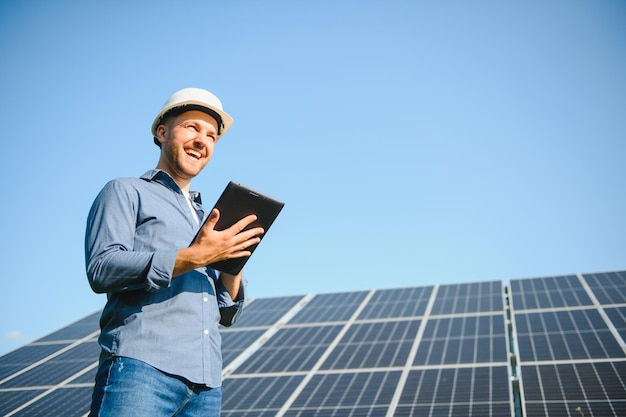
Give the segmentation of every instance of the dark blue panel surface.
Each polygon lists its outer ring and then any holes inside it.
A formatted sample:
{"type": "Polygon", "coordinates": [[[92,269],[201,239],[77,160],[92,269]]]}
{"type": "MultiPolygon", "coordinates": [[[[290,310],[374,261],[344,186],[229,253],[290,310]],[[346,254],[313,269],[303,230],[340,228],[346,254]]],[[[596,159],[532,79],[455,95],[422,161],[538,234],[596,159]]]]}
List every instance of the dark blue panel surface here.
{"type": "Polygon", "coordinates": [[[367,295],[367,292],[348,292],[346,293],[319,294],[314,297],[294,318],[290,320],[290,324],[307,323],[318,323],[339,322],[348,320],[355,312],[367,295]]]}
{"type": "Polygon", "coordinates": [[[615,272],[591,274],[584,274],[583,277],[587,282],[596,297],[600,303],[605,305],[618,304],[626,304],[626,272],[623,271],[619,272],[615,272]]]}
{"type": "Polygon", "coordinates": [[[240,331],[226,331],[221,333],[222,337],[222,358],[224,366],[228,365],[232,361],[260,337],[266,331],[262,330],[252,330],[246,331],[242,330],[240,331]]]}
{"type": "Polygon", "coordinates": [[[432,293],[433,287],[421,287],[381,290],[376,291],[365,307],[359,315],[358,320],[372,319],[410,317],[423,316],[430,297],[432,293]]]}
{"type": "Polygon", "coordinates": [[[223,393],[222,413],[221,417],[268,416],[274,416],[287,400],[304,377],[300,375],[294,376],[268,376],[261,378],[232,378],[224,380],[222,389],[223,393]]]}
{"type": "Polygon", "coordinates": [[[613,325],[617,330],[623,340],[626,341],[626,307],[610,308],[605,307],[605,311],[607,315],[610,319],[613,325]]]}
{"type": "Polygon", "coordinates": [[[299,371],[311,369],[324,353],[327,348],[340,331],[341,326],[317,326],[315,327],[283,328],[279,331],[251,357],[244,362],[235,372],[238,374],[299,371]]]}
{"type": "Polygon", "coordinates": [[[97,361],[99,356],[100,350],[99,345],[95,342],[84,342],[61,354],[9,380],[0,386],[0,388],[13,387],[18,387],[41,386],[44,380],[47,386],[57,384],[68,378],[97,361]]]}
{"type": "Polygon", "coordinates": [[[80,387],[78,388],[64,388],[58,389],[50,393],[45,397],[22,410],[14,415],[16,417],[49,417],[53,416],[74,417],[82,417],[89,411],[91,400],[92,387],[80,387]]]}
{"type": "Polygon", "coordinates": [[[626,362],[614,362],[532,365],[522,366],[522,381],[526,411],[526,416],[560,416],[570,412],[573,416],[575,408],[580,407],[584,416],[611,417],[617,417],[626,415],[626,382],[624,378],[626,374],[626,362]]]}
{"type": "Polygon", "coordinates": [[[84,338],[99,330],[99,324],[100,312],[96,312],[68,326],[38,340],[36,342],[44,342],[64,340],[75,340],[84,338]]]}
{"type": "Polygon", "coordinates": [[[33,399],[45,391],[44,389],[32,389],[34,390],[10,391],[0,391],[0,415],[4,416],[10,412],[13,411],[22,405],[33,399]]]}
{"type": "Polygon", "coordinates": [[[626,355],[617,341],[596,309],[582,309],[528,313],[519,313],[515,315],[519,352],[519,356],[522,361],[542,361],[572,359],[610,358],[624,357],[626,355]]]}
{"type": "Polygon", "coordinates": [[[358,416],[384,416],[386,411],[390,404],[400,376],[400,372],[366,372],[362,373],[323,374],[314,376],[297,398],[285,416],[325,415],[358,416]]]}
{"type": "Polygon", "coordinates": [[[351,326],[348,331],[333,350],[322,366],[322,369],[354,369],[399,366],[404,366],[420,325],[420,320],[400,321],[369,323],[356,323],[351,326]]]}
{"type": "Polygon", "coordinates": [[[0,381],[20,370],[25,368],[35,363],[64,348],[70,344],[64,343],[62,344],[38,345],[27,345],[4,356],[0,357],[0,381]]]}
{"type": "Polygon", "coordinates": [[[504,317],[500,315],[486,315],[484,316],[469,316],[435,319],[431,318],[428,321],[414,361],[414,365],[430,365],[468,363],[483,363],[507,361],[507,339],[505,335],[504,317]]]}
{"type": "Polygon", "coordinates": [[[434,315],[487,312],[501,311],[503,307],[503,289],[501,281],[489,281],[489,282],[443,285],[439,287],[431,314],[434,315]]]}
{"type": "Polygon", "coordinates": [[[512,396],[507,369],[504,365],[496,367],[478,367],[430,369],[410,371],[409,375],[401,396],[396,415],[403,416],[439,415],[472,416],[512,416],[511,400],[512,396]]]}
{"type": "Polygon", "coordinates": [[[281,297],[256,299],[248,305],[246,305],[241,315],[237,321],[230,329],[235,329],[244,327],[263,326],[271,326],[283,316],[303,298],[300,296],[292,296],[290,297],[281,297]]]}
{"type": "Polygon", "coordinates": [[[543,308],[554,308],[584,306],[589,306],[593,304],[591,300],[579,279],[574,275],[565,276],[511,280],[510,284],[511,288],[512,305],[516,311],[543,308]]]}

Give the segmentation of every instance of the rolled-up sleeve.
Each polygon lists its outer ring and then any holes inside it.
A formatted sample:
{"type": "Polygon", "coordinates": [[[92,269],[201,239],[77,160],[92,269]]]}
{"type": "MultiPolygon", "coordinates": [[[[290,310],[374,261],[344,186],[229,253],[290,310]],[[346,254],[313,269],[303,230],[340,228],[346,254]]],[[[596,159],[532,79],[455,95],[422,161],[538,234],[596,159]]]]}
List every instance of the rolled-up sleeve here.
{"type": "MultiPolygon", "coordinates": [[[[221,280],[218,279],[216,283],[216,293],[218,305],[220,312],[220,324],[227,327],[233,325],[241,315],[243,311],[247,293],[247,280],[242,276],[239,292],[235,299],[238,301],[234,301],[227,290],[223,287],[221,280]]],[[[215,271],[213,271],[212,276],[215,277],[215,271]]]]}

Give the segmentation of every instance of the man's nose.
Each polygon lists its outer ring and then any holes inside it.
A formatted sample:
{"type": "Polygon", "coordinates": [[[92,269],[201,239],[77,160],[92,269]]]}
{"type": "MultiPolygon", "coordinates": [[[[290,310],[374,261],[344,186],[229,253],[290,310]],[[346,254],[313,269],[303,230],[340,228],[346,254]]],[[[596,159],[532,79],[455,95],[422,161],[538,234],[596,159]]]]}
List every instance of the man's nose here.
{"type": "Polygon", "coordinates": [[[200,131],[196,136],[194,139],[194,146],[206,146],[210,140],[210,138],[205,131],[200,131]]]}

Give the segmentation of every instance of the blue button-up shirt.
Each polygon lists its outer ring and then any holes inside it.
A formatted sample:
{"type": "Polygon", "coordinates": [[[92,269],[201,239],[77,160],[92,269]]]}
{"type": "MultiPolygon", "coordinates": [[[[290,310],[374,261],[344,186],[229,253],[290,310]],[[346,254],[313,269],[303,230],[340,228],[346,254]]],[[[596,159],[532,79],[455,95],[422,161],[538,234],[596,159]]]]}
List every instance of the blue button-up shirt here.
{"type": "MultiPolygon", "coordinates": [[[[204,267],[191,271],[172,279],[172,274],[178,250],[190,244],[200,227],[193,215],[183,192],[168,174],[160,170],[150,170],[140,178],[120,178],[107,183],[95,200],[88,216],[85,240],[86,269],[90,285],[95,292],[107,294],[107,302],[100,321],[101,331],[99,342],[105,355],[125,356],[141,360],[165,372],[182,377],[193,383],[216,387],[221,385],[221,337],[218,331],[218,323],[230,325],[243,307],[245,281],[236,303],[232,300],[213,269],[204,267]]],[[[208,215],[200,204],[198,193],[192,193],[193,207],[201,220],[208,215]]]]}

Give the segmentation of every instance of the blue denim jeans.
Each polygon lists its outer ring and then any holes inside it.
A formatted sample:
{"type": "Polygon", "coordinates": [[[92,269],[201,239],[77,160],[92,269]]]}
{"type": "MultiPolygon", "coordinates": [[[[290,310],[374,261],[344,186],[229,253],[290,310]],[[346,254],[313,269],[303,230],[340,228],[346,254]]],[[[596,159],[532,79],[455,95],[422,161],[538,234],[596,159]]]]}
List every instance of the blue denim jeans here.
{"type": "Polygon", "coordinates": [[[221,389],[192,384],[180,378],[162,372],[141,361],[123,357],[112,357],[103,362],[98,371],[92,399],[90,417],[193,417],[219,417],[221,406],[221,389]]]}

